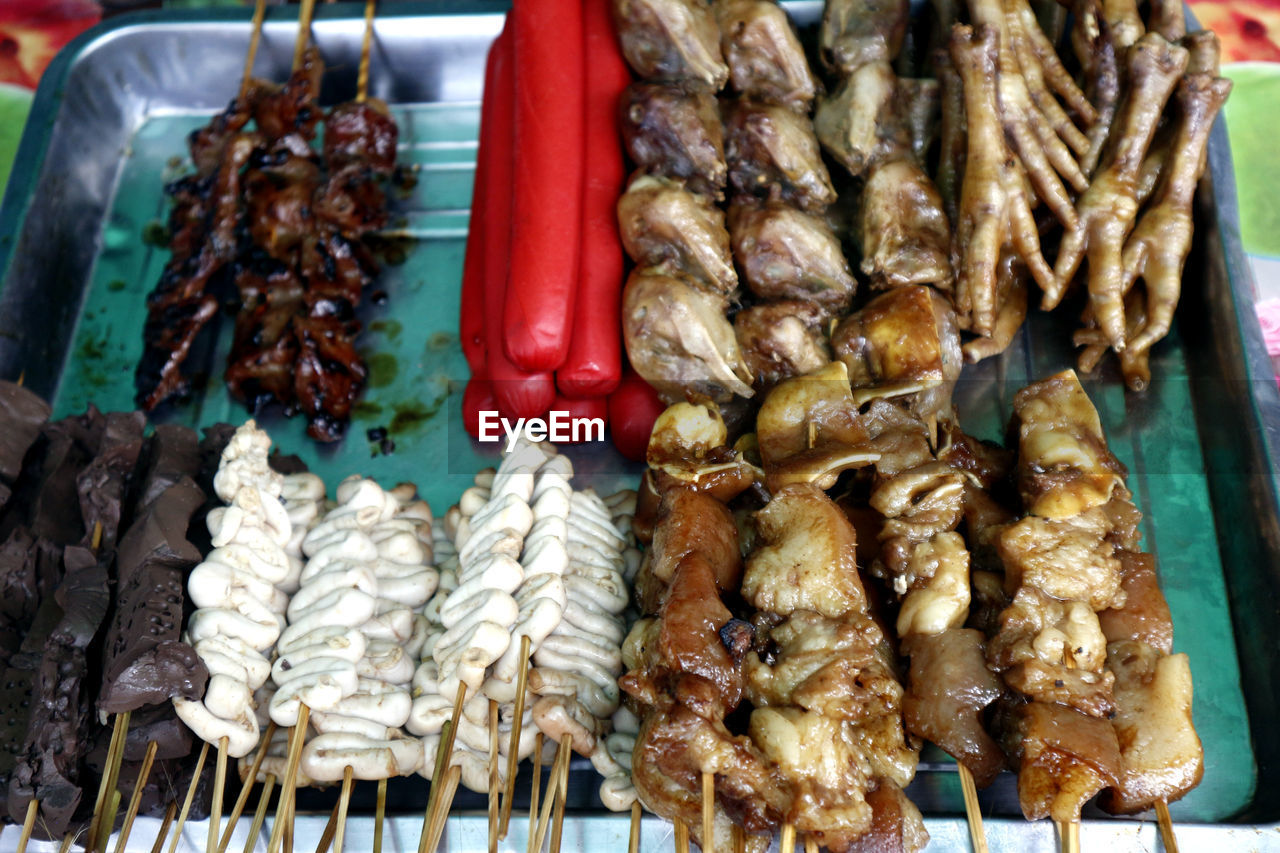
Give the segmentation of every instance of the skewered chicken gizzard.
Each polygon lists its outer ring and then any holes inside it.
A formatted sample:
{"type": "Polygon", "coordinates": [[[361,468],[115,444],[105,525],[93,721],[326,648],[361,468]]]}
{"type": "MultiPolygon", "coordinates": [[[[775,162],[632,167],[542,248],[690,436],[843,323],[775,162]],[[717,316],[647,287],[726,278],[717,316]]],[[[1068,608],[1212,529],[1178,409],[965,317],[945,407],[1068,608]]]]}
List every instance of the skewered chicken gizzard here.
{"type": "Polygon", "coordinates": [[[1030,280],[1043,292],[1042,309],[1055,309],[1076,289],[1087,295],[1076,342],[1081,371],[1093,371],[1107,350],[1116,352],[1128,387],[1140,391],[1150,382],[1149,352],[1170,330],[1192,237],[1192,201],[1206,162],[1208,134],[1231,85],[1217,71],[1217,42],[1211,33],[1188,34],[1158,2],[1144,20],[1133,3],[1121,9],[1086,0],[1072,3],[1072,33],[1046,32],[1027,0],[983,0],[937,5],[929,31],[907,38],[908,3],[828,1],[818,36],[826,87],[809,68],[794,26],[772,0],[679,0],[642,3],[617,1],[614,20],[638,82],[622,110],[622,132],[638,172],[619,205],[619,220],[636,267],[623,304],[628,353],[637,370],[669,401],[714,399],[735,424],[745,399],[815,368],[835,348],[842,317],[858,308],[857,279],[876,290],[929,284],[948,306],[968,362],[1000,354],[1012,343],[1027,316],[1030,280]],[[848,174],[831,176],[817,153],[819,145],[848,174]]]}

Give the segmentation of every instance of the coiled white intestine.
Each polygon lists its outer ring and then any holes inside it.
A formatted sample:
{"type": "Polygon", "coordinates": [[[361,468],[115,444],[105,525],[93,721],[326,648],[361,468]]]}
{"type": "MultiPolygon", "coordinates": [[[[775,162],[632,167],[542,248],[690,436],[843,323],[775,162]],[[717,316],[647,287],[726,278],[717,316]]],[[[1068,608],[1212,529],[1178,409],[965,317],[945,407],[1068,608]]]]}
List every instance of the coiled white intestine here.
{"type": "Polygon", "coordinates": [[[288,596],[279,586],[289,579],[291,564],[285,548],[293,536],[290,515],[281,501],[285,479],[269,466],[270,439],[251,419],[237,430],[223,452],[214,482],[215,493],[229,505],[211,510],[206,521],[214,548],[188,577],[188,592],[197,609],[190,619],[184,640],[192,644],[210,671],[210,680],[202,700],[173,699],[177,715],[201,738],[216,745],[225,736],[228,754],[237,758],[249,754],[258,742],[259,728],[252,694],[264,684],[270,672],[268,654],[281,635],[288,596]]]}
{"type": "Polygon", "coordinates": [[[301,547],[309,559],[301,574],[301,586],[289,607],[290,625],[281,636],[281,656],[290,666],[273,671],[279,688],[272,702],[272,718],[283,727],[296,719],[298,701],[307,703],[312,727],[319,733],[302,748],[301,768],[309,777],[322,781],[335,781],[349,765],[356,779],[377,779],[416,772],[421,760],[422,746],[401,731],[413,705],[408,686],[417,662],[411,654],[425,642],[428,625],[419,612],[437,589],[439,574],[432,564],[431,510],[407,484],[388,492],[372,480],[356,476],[344,480],[337,490],[337,504],[309,532],[301,547]]]}

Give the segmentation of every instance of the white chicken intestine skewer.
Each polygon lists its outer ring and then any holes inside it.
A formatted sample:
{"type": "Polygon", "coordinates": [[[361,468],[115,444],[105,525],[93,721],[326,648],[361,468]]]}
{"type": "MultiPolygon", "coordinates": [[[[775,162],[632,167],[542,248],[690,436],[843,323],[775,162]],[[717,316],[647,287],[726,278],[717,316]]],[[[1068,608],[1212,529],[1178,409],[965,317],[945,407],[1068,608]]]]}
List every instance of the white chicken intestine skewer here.
{"type": "Polygon", "coordinates": [[[214,550],[193,570],[188,581],[188,592],[197,609],[191,616],[184,640],[192,644],[211,674],[204,697],[198,701],[174,699],[175,713],[202,739],[215,744],[226,738],[228,755],[238,758],[249,754],[257,745],[260,732],[252,694],[268,679],[271,669],[267,655],[281,634],[288,597],[277,585],[287,581],[291,566],[285,548],[293,533],[288,512],[280,501],[285,479],[269,467],[270,438],[251,419],[237,430],[223,452],[214,483],[215,492],[227,505],[210,511],[207,522],[214,550]]]}
{"type": "Polygon", "coordinates": [[[272,715],[278,724],[296,714],[296,696],[308,703],[311,723],[318,734],[303,746],[300,767],[310,778],[323,782],[340,780],[348,766],[356,779],[375,780],[417,771],[422,755],[421,745],[401,731],[412,704],[408,686],[416,662],[408,653],[426,642],[426,623],[415,611],[427,602],[436,587],[439,575],[431,565],[430,512],[425,503],[412,500],[416,491],[409,485],[387,492],[372,480],[356,476],[346,479],[337,490],[338,504],[310,531],[302,547],[309,557],[289,614],[296,619],[281,637],[281,655],[272,671],[280,688],[272,702],[272,715]],[[323,691],[319,685],[329,676],[342,688],[336,692],[323,691]],[[335,603],[347,608],[340,614],[333,611],[335,603]],[[316,612],[329,615],[323,622],[316,620],[316,612]],[[307,700],[318,694],[323,704],[307,700]],[[301,692],[292,688],[302,680],[301,692]]]}
{"type": "MultiPolygon", "coordinates": [[[[434,600],[429,608],[447,632],[438,639],[447,649],[433,648],[433,661],[423,663],[415,677],[415,707],[408,729],[424,736],[425,767],[434,770],[436,749],[445,719],[450,718],[459,683],[478,689],[464,705],[458,722],[452,763],[462,766],[462,783],[475,791],[489,790],[489,700],[499,703],[499,753],[505,760],[510,754],[512,725],[521,727],[516,743],[519,759],[531,754],[536,734],[527,700],[520,721],[515,720],[516,683],[522,663],[519,658],[522,637],[528,636],[534,649],[559,621],[565,595],[560,577],[566,564],[564,514],[567,508],[572,465],[548,446],[522,442],[504,460],[496,473],[483,472],[446,516],[446,529],[453,529],[459,558],[459,586],[437,608],[434,600]],[[451,643],[451,636],[472,644],[470,648],[451,643]]],[[[500,781],[505,784],[506,760],[499,766],[500,781]]]]}
{"type": "MultiPolygon", "coordinates": [[[[587,756],[606,781],[600,792],[607,808],[625,811],[634,801],[634,789],[630,786],[629,757],[619,761],[606,745],[612,718],[621,703],[616,680],[621,670],[621,647],[626,627],[621,615],[628,605],[628,588],[622,573],[626,565],[623,554],[629,544],[618,531],[608,508],[593,491],[574,492],[567,520],[569,565],[565,577],[567,601],[562,621],[532,657],[536,666],[529,672],[530,689],[540,696],[533,708],[534,723],[556,743],[571,734],[575,751],[587,756]]],[[[625,740],[615,739],[620,754],[624,753],[625,740]]]]}
{"type": "MultiPolygon", "coordinates": [[[[599,790],[601,801],[612,811],[626,811],[638,800],[631,774],[631,762],[640,721],[626,706],[619,705],[610,718],[611,731],[603,739],[604,754],[593,761],[593,765],[604,777],[599,790]]],[[[609,510],[615,529],[625,542],[623,557],[623,575],[630,589],[642,559],[632,525],[637,497],[636,490],[626,489],[604,498],[604,504],[609,510]]],[[[628,633],[637,615],[631,607],[623,614],[625,628],[628,633]]]]}

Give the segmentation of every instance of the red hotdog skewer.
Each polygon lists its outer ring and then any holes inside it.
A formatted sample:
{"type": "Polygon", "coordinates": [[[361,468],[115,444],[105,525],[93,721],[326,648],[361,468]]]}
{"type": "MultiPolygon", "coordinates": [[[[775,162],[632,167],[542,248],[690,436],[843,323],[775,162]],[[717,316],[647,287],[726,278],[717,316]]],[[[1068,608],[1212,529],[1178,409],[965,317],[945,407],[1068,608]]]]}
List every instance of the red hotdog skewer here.
{"type": "Polygon", "coordinates": [[[491,49],[496,55],[495,88],[486,95],[486,102],[491,101],[495,125],[485,140],[486,197],[484,201],[485,265],[484,311],[488,376],[498,409],[504,415],[515,417],[536,417],[547,411],[555,398],[554,376],[549,371],[531,372],[520,369],[509,360],[504,350],[507,327],[503,320],[504,304],[519,286],[512,275],[515,269],[514,244],[527,239],[512,240],[512,183],[516,172],[513,115],[516,81],[512,34],[505,29],[491,49]]]}
{"type": "Polygon", "coordinates": [[[589,73],[585,82],[584,116],[585,152],[582,198],[582,239],[579,255],[577,295],[568,357],[556,374],[557,386],[566,397],[606,396],[616,388],[622,376],[620,311],[624,256],[617,225],[616,204],[625,179],[625,163],[616,125],[617,100],[632,78],[617,43],[607,3],[602,0],[583,0],[584,60],[589,73]]]}
{"type": "Polygon", "coordinates": [[[513,176],[512,226],[517,236],[510,244],[510,274],[504,309],[505,351],[512,363],[528,371],[555,370],[565,361],[568,353],[578,270],[582,201],[584,67],[580,56],[583,33],[581,0],[518,0],[509,14],[518,76],[515,86],[514,150],[519,152],[519,166],[513,176]],[[578,47],[574,52],[565,51],[565,44],[578,47]]]}

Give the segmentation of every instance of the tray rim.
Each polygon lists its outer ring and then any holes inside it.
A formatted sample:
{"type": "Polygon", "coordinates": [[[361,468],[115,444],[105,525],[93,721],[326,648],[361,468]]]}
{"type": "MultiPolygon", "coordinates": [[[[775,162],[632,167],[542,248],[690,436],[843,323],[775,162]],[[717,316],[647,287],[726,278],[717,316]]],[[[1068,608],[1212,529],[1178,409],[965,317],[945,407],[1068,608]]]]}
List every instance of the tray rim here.
{"type": "MultiPolygon", "coordinates": [[[[216,8],[210,9],[148,10],[117,15],[88,29],[62,48],[47,68],[36,91],[14,160],[30,166],[12,174],[0,206],[0,295],[7,289],[13,256],[44,165],[69,76],[79,56],[100,41],[132,29],[156,25],[249,23],[251,8],[216,8]]],[[[1213,229],[1219,238],[1246,377],[1256,380],[1272,374],[1259,323],[1252,309],[1253,275],[1241,242],[1235,176],[1225,125],[1220,115],[1210,139],[1207,173],[1212,178],[1216,213],[1213,229]]],[[[1280,525],[1280,461],[1274,452],[1280,445],[1280,388],[1274,382],[1251,381],[1247,395],[1248,413],[1242,413],[1251,440],[1260,446],[1268,464],[1261,498],[1273,521],[1280,525]]],[[[511,5],[510,0],[405,0],[379,9],[379,20],[453,15],[470,17],[504,15],[511,5]]],[[[1257,849],[1280,850],[1280,822],[1249,822],[1188,823],[1177,825],[1196,828],[1197,838],[1215,837],[1216,829],[1231,834],[1246,830],[1259,830],[1259,836],[1250,839],[1257,849]]],[[[997,837],[1013,845],[1054,836],[1051,825],[1008,818],[988,819],[988,827],[998,827],[997,837]]],[[[1152,823],[1141,818],[1085,819],[1086,833],[1095,839],[1132,837],[1133,828],[1152,823]]],[[[342,2],[318,6],[314,22],[362,20],[363,3],[342,2]]],[[[964,827],[964,818],[941,814],[925,815],[929,827],[964,827]]],[[[284,24],[297,20],[290,7],[272,7],[267,10],[267,23],[284,24]]],[[[581,817],[627,819],[626,815],[603,812],[578,813],[581,817]]],[[[1280,566],[1280,543],[1262,543],[1265,548],[1280,566]]],[[[450,825],[472,821],[469,812],[450,815],[450,825]]],[[[821,0],[792,0],[787,7],[820,5],[821,0]]],[[[1247,805],[1242,814],[1247,816],[1253,805],[1247,805]]],[[[1260,766],[1257,772],[1260,781],[1265,769],[1260,766]]]]}

